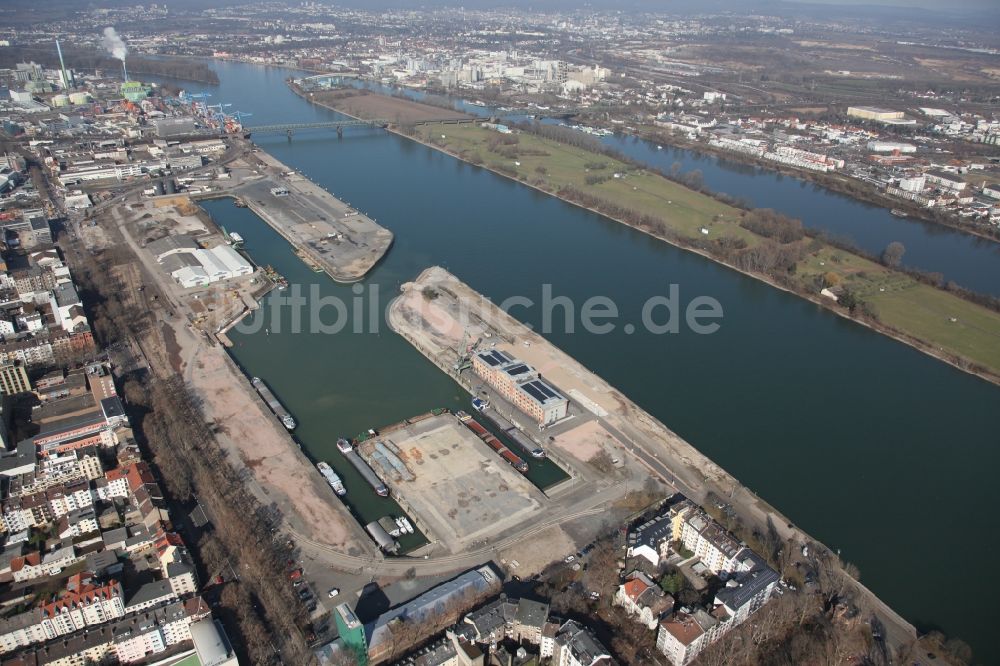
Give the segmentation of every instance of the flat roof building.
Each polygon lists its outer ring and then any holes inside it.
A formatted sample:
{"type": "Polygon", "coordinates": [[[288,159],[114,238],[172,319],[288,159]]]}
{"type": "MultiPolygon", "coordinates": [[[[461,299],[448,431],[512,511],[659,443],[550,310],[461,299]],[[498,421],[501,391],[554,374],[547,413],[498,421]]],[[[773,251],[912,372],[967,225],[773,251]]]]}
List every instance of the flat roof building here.
{"type": "Polygon", "coordinates": [[[208,617],[190,624],[191,637],[201,666],[239,666],[238,660],[221,626],[213,618],[208,617]]]}
{"type": "Polygon", "coordinates": [[[15,395],[30,392],[32,389],[24,364],[16,362],[8,363],[0,364],[0,392],[4,395],[15,395]]]}
{"type": "Polygon", "coordinates": [[[472,369],[503,397],[542,425],[548,425],[565,417],[568,412],[568,401],[557,389],[540,377],[539,373],[531,366],[500,350],[493,349],[472,355],[472,369]]]}
{"type": "Polygon", "coordinates": [[[904,118],[904,112],[872,106],[850,106],[847,110],[847,115],[853,117],[863,119],[879,121],[899,120],[904,118]]]}

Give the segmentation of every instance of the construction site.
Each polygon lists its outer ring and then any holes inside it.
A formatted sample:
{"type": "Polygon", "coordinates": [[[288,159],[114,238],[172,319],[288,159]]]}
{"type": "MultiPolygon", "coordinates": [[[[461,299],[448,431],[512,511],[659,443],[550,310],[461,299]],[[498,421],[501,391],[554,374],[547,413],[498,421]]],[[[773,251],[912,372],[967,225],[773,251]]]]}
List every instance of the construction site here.
{"type": "Polygon", "coordinates": [[[420,553],[437,555],[460,552],[502,537],[506,533],[523,525],[548,507],[551,501],[519,472],[485,444],[460,417],[469,417],[441,410],[377,430],[378,434],[359,444],[358,450],[390,488],[391,494],[431,542],[420,553]]]}

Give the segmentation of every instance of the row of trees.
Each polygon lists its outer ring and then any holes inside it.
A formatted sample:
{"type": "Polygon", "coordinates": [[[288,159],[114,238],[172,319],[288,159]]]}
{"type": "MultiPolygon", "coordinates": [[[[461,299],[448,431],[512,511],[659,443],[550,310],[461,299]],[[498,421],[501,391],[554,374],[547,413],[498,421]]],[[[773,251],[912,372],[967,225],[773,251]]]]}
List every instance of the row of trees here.
{"type": "MultiPolygon", "coordinates": [[[[218,74],[205,63],[191,59],[170,58],[153,60],[138,56],[128,57],[128,69],[131,74],[144,74],[214,84],[219,84],[218,74]]],[[[64,48],[64,61],[75,70],[104,70],[112,76],[118,76],[122,69],[122,62],[102,52],[70,48],[64,48]]],[[[23,46],[0,48],[0,68],[13,68],[18,62],[34,61],[49,68],[59,68],[59,60],[54,48],[43,48],[23,46]]]]}
{"type": "MultiPolygon", "coordinates": [[[[134,373],[125,378],[123,392],[136,439],[159,474],[164,490],[177,511],[196,494],[213,521],[211,530],[202,534],[194,549],[204,579],[232,567],[239,570],[239,582],[227,582],[221,592],[221,614],[238,645],[253,664],[274,664],[280,657],[288,663],[311,664],[315,658],[308,649],[300,627],[307,622],[306,611],[284,576],[286,547],[272,536],[271,528],[281,520],[274,506],[263,506],[250,492],[242,465],[234,465],[216,438],[223,426],[208,423],[196,400],[177,375],[161,377],[134,373]]],[[[127,249],[120,246],[97,259],[87,256],[75,270],[98,337],[105,346],[133,339],[144,341],[144,350],[162,346],[151,313],[120,297],[125,291],[115,278],[115,266],[133,259],[127,249]]]]}

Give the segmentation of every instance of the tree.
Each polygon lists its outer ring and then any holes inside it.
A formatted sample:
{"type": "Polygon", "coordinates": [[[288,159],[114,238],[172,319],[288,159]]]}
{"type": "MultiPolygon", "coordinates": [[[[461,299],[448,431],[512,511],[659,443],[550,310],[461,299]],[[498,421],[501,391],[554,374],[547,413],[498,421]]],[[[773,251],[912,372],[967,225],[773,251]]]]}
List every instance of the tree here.
{"type": "Polygon", "coordinates": [[[883,252],[881,258],[883,264],[890,267],[898,267],[905,252],[905,246],[901,243],[897,241],[890,242],[883,252]]]}
{"type": "Polygon", "coordinates": [[[660,579],[659,584],[662,590],[667,593],[675,596],[686,587],[687,582],[682,572],[678,570],[674,570],[675,572],[666,574],[660,579]]]}

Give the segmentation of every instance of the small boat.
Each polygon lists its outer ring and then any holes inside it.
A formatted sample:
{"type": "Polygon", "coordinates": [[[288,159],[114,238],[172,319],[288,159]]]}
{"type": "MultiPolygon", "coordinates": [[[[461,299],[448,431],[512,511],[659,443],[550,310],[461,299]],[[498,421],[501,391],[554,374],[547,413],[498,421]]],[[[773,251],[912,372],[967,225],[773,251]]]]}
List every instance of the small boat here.
{"type": "Polygon", "coordinates": [[[292,416],[287,414],[281,417],[282,424],[286,427],[287,430],[292,431],[297,427],[297,423],[292,416]]]}
{"type": "Polygon", "coordinates": [[[486,410],[489,405],[488,401],[483,400],[479,398],[472,398],[472,405],[475,410],[482,412],[486,410]]]}
{"type": "Polygon", "coordinates": [[[345,438],[339,438],[337,441],[337,448],[343,453],[349,453],[353,451],[353,447],[349,440],[345,438]]]}
{"type": "Polygon", "coordinates": [[[318,469],[338,496],[342,496],[346,494],[346,489],[340,477],[336,474],[328,463],[324,462],[321,462],[316,465],[318,469]]]}
{"type": "Polygon", "coordinates": [[[902,218],[906,218],[909,216],[908,213],[902,210],[893,208],[890,212],[894,216],[902,218]]]}
{"type": "Polygon", "coordinates": [[[410,533],[406,531],[406,527],[403,523],[403,518],[394,518],[396,525],[399,529],[399,534],[407,534],[410,533]]]}
{"type": "Polygon", "coordinates": [[[541,448],[535,448],[530,451],[531,455],[535,458],[541,459],[546,458],[546,452],[541,448]]]}
{"type": "Polygon", "coordinates": [[[409,534],[413,534],[415,530],[409,520],[405,516],[399,518],[400,524],[404,531],[409,534]]]}
{"type": "Polygon", "coordinates": [[[238,207],[239,208],[247,208],[248,206],[246,202],[243,199],[237,198],[235,199],[234,200],[234,206],[238,207]]]}

